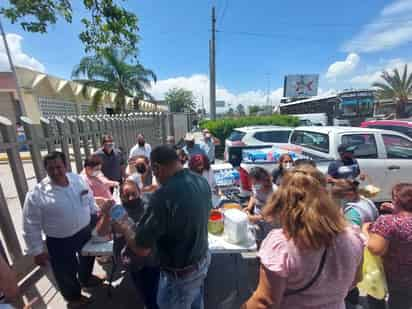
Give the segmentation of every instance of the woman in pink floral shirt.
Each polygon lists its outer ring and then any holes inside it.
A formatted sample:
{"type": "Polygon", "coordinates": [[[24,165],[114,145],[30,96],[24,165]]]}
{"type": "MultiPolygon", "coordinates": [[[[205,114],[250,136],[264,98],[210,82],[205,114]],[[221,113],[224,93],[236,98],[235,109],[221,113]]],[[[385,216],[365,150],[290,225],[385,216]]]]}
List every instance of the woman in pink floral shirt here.
{"type": "Polygon", "coordinates": [[[363,243],[358,232],[354,231],[347,224],[337,205],[332,201],[325,187],[325,178],[320,172],[312,167],[307,166],[297,168],[285,175],[278,192],[274,193],[264,212],[266,217],[279,222],[283,228],[272,230],[263,242],[258,255],[261,262],[259,283],[257,289],[250,299],[243,305],[243,309],[283,308],[288,309],[345,309],[344,298],[357,282],[357,272],[362,262],[363,243]]]}
{"type": "Polygon", "coordinates": [[[403,183],[395,186],[393,190],[393,214],[384,215],[379,217],[373,224],[366,224],[363,229],[365,234],[369,236],[367,247],[374,254],[383,257],[383,262],[388,284],[389,294],[389,309],[412,309],[412,184],[403,183]]]}

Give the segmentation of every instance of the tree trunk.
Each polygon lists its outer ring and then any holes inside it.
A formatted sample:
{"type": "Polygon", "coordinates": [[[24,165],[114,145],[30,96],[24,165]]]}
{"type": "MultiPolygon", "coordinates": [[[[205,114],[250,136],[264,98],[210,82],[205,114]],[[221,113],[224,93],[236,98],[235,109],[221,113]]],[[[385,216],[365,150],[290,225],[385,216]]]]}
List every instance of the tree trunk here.
{"type": "Polygon", "coordinates": [[[396,104],[396,116],[398,119],[401,118],[405,118],[407,117],[406,112],[406,102],[403,100],[399,100],[396,104]]]}
{"type": "Polygon", "coordinates": [[[124,95],[122,94],[118,94],[116,98],[115,105],[116,114],[117,113],[124,113],[126,109],[126,99],[124,95]]]}

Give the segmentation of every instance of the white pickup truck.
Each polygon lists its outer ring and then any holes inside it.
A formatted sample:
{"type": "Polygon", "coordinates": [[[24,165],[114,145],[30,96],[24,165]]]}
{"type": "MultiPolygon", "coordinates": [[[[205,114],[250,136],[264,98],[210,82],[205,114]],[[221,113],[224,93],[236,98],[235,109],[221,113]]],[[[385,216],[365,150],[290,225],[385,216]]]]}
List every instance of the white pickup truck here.
{"type": "MultiPolygon", "coordinates": [[[[337,149],[340,144],[349,144],[357,146],[354,154],[359,163],[361,171],[368,176],[370,183],[380,188],[381,192],[374,199],[375,202],[391,201],[391,189],[398,182],[412,182],[412,139],[402,134],[393,131],[364,128],[350,127],[298,127],[292,131],[289,140],[289,147],[292,147],[297,153],[315,160],[319,169],[326,173],[330,162],[339,158],[339,154],[337,149]]],[[[277,167],[273,164],[268,164],[250,163],[242,162],[240,166],[248,173],[253,166],[260,166],[270,171],[277,167]]]]}

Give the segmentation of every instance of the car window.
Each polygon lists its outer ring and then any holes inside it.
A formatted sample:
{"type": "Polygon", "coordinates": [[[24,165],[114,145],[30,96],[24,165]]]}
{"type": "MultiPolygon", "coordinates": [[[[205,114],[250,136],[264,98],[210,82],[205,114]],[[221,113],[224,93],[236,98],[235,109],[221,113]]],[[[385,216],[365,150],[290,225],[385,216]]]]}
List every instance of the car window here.
{"type": "Polygon", "coordinates": [[[357,146],[354,153],[355,158],[376,158],[378,157],[376,141],[374,134],[347,134],[342,136],[341,143],[347,145],[355,145],[357,146]]]}
{"type": "Polygon", "coordinates": [[[383,137],[384,144],[386,149],[387,155],[388,158],[397,159],[412,159],[412,142],[409,140],[400,136],[384,134],[383,137]]]}
{"type": "Polygon", "coordinates": [[[291,143],[313,149],[321,152],[328,153],[329,151],[329,138],[327,134],[305,131],[294,131],[294,132],[291,138],[291,143]]]}
{"type": "Polygon", "coordinates": [[[244,137],[246,133],[240,131],[236,131],[236,130],[232,132],[228,138],[228,140],[233,142],[234,141],[241,141],[243,137],[244,137]]]}
{"type": "Polygon", "coordinates": [[[275,143],[288,143],[289,137],[291,131],[285,130],[281,130],[283,131],[270,131],[258,132],[254,134],[254,138],[262,142],[275,143]]]}

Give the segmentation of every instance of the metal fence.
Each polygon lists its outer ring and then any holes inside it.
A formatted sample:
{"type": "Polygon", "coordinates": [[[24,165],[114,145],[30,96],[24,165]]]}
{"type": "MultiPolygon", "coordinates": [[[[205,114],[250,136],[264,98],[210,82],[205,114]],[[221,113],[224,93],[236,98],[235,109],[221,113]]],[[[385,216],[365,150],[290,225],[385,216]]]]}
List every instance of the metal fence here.
{"type": "MultiPolygon", "coordinates": [[[[45,153],[55,150],[60,150],[70,159],[69,170],[79,173],[83,168],[83,160],[101,146],[101,136],[108,133],[113,136],[116,143],[126,154],[135,143],[137,133],[143,133],[148,141],[154,146],[165,142],[168,135],[174,135],[175,119],[179,119],[179,135],[183,134],[181,121],[188,123],[189,115],[183,119],[180,115],[176,118],[174,114],[156,113],[133,113],[121,115],[100,115],[47,119],[41,119],[40,125],[36,125],[28,117],[21,117],[21,123],[24,127],[25,141],[19,141],[15,125],[7,118],[0,116],[0,130],[1,136],[0,153],[8,159],[9,167],[6,174],[10,174],[9,179],[0,178],[0,227],[1,235],[6,247],[8,256],[18,272],[20,279],[34,269],[32,259],[24,255],[21,243],[21,226],[16,221],[21,220],[21,208],[23,206],[26,194],[31,186],[40,181],[46,174],[42,161],[42,157],[45,153]],[[18,215],[14,213],[16,209],[11,209],[12,206],[3,190],[3,184],[17,195],[13,206],[20,211],[18,215]],[[24,147],[28,148],[28,159],[22,158],[20,151],[24,147]],[[28,170],[34,172],[30,187],[26,174],[28,170]]],[[[184,124],[187,133],[189,129],[188,125],[184,124]]]]}

